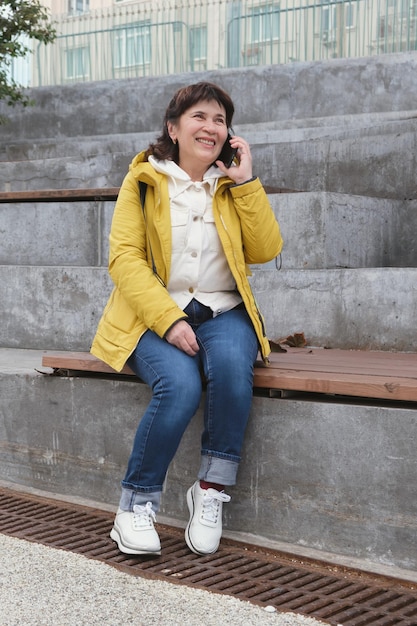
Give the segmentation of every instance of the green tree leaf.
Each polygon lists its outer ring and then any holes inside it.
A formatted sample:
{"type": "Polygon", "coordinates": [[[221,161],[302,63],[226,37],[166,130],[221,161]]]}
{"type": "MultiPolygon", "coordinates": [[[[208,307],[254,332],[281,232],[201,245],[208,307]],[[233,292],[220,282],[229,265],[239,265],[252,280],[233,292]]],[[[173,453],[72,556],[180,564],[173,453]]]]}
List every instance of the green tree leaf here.
{"type": "MultiPolygon", "coordinates": [[[[46,8],[41,4],[40,0],[1,0],[0,9],[0,100],[4,100],[9,106],[21,105],[27,106],[33,103],[24,92],[24,87],[10,77],[9,69],[14,58],[25,57],[31,50],[25,42],[34,39],[45,44],[52,43],[56,37],[56,32],[51,22],[46,8]]],[[[0,124],[6,120],[0,118],[0,124]]]]}

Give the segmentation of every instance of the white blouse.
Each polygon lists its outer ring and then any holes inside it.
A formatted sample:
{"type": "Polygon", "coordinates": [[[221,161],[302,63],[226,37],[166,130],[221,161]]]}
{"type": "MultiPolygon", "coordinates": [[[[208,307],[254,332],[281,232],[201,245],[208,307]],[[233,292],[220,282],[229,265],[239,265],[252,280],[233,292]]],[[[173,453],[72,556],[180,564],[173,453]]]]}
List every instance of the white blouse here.
{"type": "Polygon", "coordinates": [[[154,168],[168,176],[168,188],[170,200],[172,232],[172,248],[171,271],[167,287],[170,294],[181,309],[185,308],[193,298],[212,309],[214,317],[220,313],[231,309],[242,301],[227,262],[215,224],[212,206],[212,201],[219,177],[224,175],[215,167],[211,167],[206,173],[202,182],[195,182],[177,165],[171,161],[158,161],[151,156],[149,160],[154,168]]]}

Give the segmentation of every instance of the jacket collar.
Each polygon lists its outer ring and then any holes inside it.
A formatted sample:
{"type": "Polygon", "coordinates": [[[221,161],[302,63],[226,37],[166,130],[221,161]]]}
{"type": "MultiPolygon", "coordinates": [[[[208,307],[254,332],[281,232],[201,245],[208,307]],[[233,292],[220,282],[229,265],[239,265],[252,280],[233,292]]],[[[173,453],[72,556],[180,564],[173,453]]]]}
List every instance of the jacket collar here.
{"type": "MultiPolygon", "coordinates": [[[[174,175],[176,180],[181,181],[182,185],[187,182],[193,184],[189,176],[177,165],[174,162],[164,161],[159,162],[154,159],[152,163],[145,160],[145,150],[134,156],[129,168],[135,178],[155,187],[158,187],[167,175],[174,175]],[[153,163],[158,164],[157,170],[154,166],[153,163]]],[[[207,171],[203,180],[209,184],[213,193],[218,187],[229,186],[233,183],[232,179],[226,176],[216,167],[212,166],[207,171]]]]}

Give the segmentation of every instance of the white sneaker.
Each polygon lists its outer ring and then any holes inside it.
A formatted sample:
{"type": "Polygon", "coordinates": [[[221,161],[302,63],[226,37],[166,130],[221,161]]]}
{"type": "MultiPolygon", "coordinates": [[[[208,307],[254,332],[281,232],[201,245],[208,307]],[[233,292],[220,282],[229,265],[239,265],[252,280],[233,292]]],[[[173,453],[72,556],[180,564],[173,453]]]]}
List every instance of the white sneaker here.
{"type": "Polygon", "coordinates": [[[155,513],[152,508],[152,503],[149,502],[144,505],[135,505],[132,512],[124,511],[119,508],[117,512],[113,527],[110,533],[110,537],[116,542],[121,552],[128,554],[150,554],[157,555],[161,554],[161,548],[159,536],[154,527],[154,523],[156,519],[155,513]]]}
{"type": "Polygon", "coordinates": [[[222,508],[223,502],[229,502],[232,498],[223,492],[220,492],[212,488],[205,490],[200,487],[199,481],[196,481],[192,487],[187,491],[187,502],[190,513],[190,519],[185,532],[185,539],[187,544],[191,551],[197,554],[211,554],[217,551],[220,541],[222,533],[222,508]]]}

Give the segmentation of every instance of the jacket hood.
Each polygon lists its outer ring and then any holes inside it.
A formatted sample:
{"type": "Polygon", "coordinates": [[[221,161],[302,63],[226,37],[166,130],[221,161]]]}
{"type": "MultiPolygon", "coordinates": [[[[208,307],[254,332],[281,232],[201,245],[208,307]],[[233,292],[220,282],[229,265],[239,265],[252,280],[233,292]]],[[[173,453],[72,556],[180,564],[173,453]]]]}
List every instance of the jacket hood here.
{"type": "MultiPolygon", "coordinates": [[[[172,160],[158,160],[154,157],[150,155],[149,161],[157,171],[170,176],[178,180],[189,181],[191,180],[190,176],[172,160]]],[[[204,175],[203,180],[205,181],[213,180],[226,176],[215,166],[211,166],[204,175]]]]}
{"type": "MultiPolygon", "coordinates": [[[[149,157],[149,162],[156,171],[169,177],[173,187],[173,198],[185,191],[190,187],[201,184],[201,183],[193,181],[189,175],[173,161],[169,160],[158,160],[152,156],[149,157]]],[[[225,175],[215,166],[211,166],[204,175],[202,183],[208,183],[211,195],[214,194],[217,184],[218,178],[225,178],[225,175]]]]}
{"type": "Polygon", "coordinates": [[[146,162],[145,153],[145,151],[141,151],[141,152],[135,155],[132,160],[129,166],[129,170],[133,169],[134,168],[138,165],[146,162]]]}
{"type": "MultiPolygon", "coordinates": [[[[154,177],[155,172],[166,176],[170,179],[175,190],[175,196],[181,193],[191,186],[196,184],[185,171],[180,168],[174,161],[168,160],[158,160],[151,155],[147,161],[145,155],[145,151],[142,151],[133,158],[128,169],[134,174],[136,178],[147,179],[145,182],[150,182],[154,177]]],[[[204,175],[203,182],[209,184],[211,195],[216,191],[218,181],[222,179],[222,184],[226,182],[230,185],[233,181],[215,166],[211,166],[204,175]]]]}

